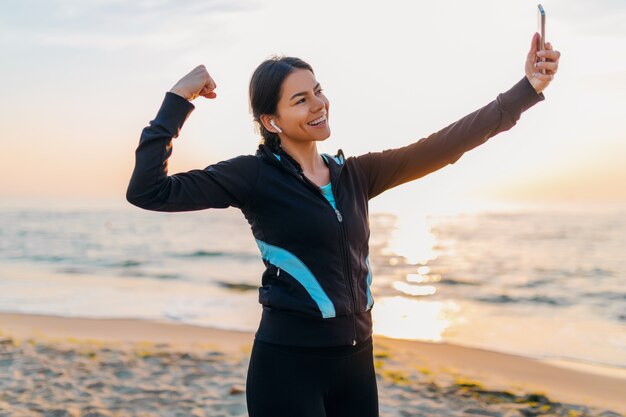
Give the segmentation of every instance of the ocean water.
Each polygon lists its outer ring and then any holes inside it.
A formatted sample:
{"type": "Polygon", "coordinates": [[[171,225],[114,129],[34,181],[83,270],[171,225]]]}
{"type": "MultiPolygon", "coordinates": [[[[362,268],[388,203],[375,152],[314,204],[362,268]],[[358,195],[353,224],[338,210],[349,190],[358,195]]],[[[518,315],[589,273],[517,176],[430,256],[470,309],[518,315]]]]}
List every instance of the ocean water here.
{"type": "MultiPolygon", "coordinates": [[[[373,275],[372,291],[375,302],[373,310],[374,333],[396,338],[453,343],[535,358],[556,364],[626,378],[626,208],[610,207],[605,210],[518,209],[480,210],[451,213],[370,213],[370,258],[373,275]]],[[[161,213],[145,211],[126,204],[103,207],[24,203],[0,205],[0,311],[79,317],[130,317],[251,331],[256,331],[262,310],[257,295],[264,266],[246,220],[237,209],[224,209],[177,213],[161,213]]]]}

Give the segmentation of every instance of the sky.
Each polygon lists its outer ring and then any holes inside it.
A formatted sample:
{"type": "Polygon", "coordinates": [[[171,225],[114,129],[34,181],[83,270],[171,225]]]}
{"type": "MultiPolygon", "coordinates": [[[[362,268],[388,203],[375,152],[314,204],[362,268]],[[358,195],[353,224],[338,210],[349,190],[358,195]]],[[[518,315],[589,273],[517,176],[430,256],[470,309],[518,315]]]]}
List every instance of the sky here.
{"type": "MultiPolygon", "coordinates": [[[[142,129],[155,117],[167,90],[197,65],[204,64],[217,85],[215,101],[200,97],[192,102],[196,107],[184,125],[169,162],[169,174],[205,167],[237,155],[254,153],[259,141],[249,110],[248,84],[255,67],[272,55],[294,55],[310,63],[330,102],[330,137],[317,145],[320,152],[335,154],[340,147],[347,156],[403,146],[421,139],[489,103],[524,77],[524,61],[537,25],[535,1],[460,1],[435,2],[390,0],[384,2],[319,0],[311,3],[288,0],[143,0],[137,1],[93,0],[4,0],[0,7],[0,121],[3,162],[0,166],[0,191],[3,202],[13,199],[117,201],[125,204],[125,192],[134,164],[134,154],[142,129]]],[[[558,76],[544,92],[546,99],[524,113],[516,126],[465,154],[459,161],[425,177],[389,190],[371,201],[370,210],[392,210],[398,207],[443,207],[470,201],[589,204],[594,203],[619,204],[626,202],[626,135],[623,125],[626,84],[626,2],[619,0],[599,0],[591,3],[578,0],[549,0],[542,3],[547,13],[547,38],[562,54],[558,76]]]]}

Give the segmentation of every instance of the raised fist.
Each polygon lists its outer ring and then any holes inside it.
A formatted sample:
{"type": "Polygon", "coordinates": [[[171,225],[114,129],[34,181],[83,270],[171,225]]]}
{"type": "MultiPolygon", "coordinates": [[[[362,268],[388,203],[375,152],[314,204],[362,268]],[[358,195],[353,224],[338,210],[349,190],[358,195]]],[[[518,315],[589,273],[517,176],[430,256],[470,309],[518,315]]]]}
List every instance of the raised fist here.
{"type": "Polygon", "coordinates": [[[182,78],[171,88],[170,92],[174,93],[190,101],[200,96],[213,99],[218,95],[213,91],[216,87],[216,84],[207,71],[204,65],[200,65],[196,67],[182,78]]]}

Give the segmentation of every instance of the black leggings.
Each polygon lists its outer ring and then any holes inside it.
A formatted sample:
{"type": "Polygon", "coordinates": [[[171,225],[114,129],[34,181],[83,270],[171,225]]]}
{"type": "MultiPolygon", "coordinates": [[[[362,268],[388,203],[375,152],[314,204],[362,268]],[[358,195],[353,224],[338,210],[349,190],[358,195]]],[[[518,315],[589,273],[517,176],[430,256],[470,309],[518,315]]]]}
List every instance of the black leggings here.
{"type": "Polygon", "coordinates": [[[321,347],[304,347],[279,345],[254,339],[246,381],[246,398],[249,417],[379,417],[377,384],[373,360],[372,336],[365,341],[353,346],[321,347]]]}

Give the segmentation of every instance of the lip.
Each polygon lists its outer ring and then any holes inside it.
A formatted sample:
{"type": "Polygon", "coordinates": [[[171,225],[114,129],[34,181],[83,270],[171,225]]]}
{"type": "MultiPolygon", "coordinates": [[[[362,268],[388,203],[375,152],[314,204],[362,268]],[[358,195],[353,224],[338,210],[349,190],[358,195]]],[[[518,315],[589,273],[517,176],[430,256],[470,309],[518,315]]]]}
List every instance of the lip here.
{"type": "Polygon", "coordinates": [[[326,112],[320,115],[321,116],[316,116],[316,117],[307,122],[308,123],[312,122],[322,117],[328,116],[328,113],[326,112]]]}
{"type": "Polygon", "coordinates": [[[328,115],[327,113],[310,120],[312,121],[307,122],[307,125],[312,128],[321,128],[327,126],[328,122],[328,115]],[[320,118],[325,116],[326,120],[324,122],[316,126],[310,125],[308,124],[320,118]]]}
{"type": "Polygon", "coordinates": [[[309,128],[318,129],[326,128],[328,124],[328,120],[327,119],[322,123],[316,126],[308,125],[309,128]]]}

